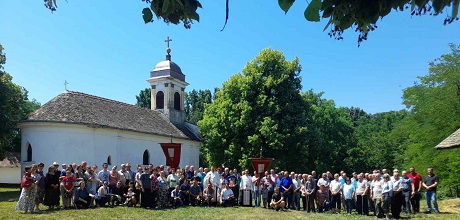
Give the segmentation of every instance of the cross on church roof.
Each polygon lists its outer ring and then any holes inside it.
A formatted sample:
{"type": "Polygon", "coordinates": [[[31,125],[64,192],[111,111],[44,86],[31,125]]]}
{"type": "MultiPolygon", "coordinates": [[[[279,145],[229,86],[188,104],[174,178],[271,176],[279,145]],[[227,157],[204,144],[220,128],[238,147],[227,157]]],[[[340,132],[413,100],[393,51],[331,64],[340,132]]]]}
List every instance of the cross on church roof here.
{"type": "Polygon", "coordinates": [[[167,48],[171,47],[169,46],[169,42],[173,40],[169,38],[169,36],[166,37],[168,38],[164,41],[167,43],[167,48]]]}
{"type": "Polygon", "coordinates": [[[169,61],[171,60],[171,56],[170,54],[171,50],[169,46],[170,46],[169,44],[171,43],[169,42],[173,40],[169,38],[169,36],[166,37],[168,38],[164,41],[168,44],[167,45],[166,53],[167,51],[166,60],[170,60],[169,61]]]}

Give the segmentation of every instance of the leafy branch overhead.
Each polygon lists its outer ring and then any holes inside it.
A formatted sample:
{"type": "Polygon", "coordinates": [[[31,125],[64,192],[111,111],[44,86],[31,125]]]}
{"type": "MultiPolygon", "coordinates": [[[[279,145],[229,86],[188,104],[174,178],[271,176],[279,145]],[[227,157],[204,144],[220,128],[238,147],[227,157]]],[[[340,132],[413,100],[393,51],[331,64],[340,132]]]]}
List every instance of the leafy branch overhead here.
{"type": "MultiPolygon", "coordinates": [[[[307,21],[317,22],[323,19],[329,19],[329,21],[323,30],[327,30],[331,25],[329,36],[339,40],[343,39],[342,35],[343,31],[352,28],[359,33],[358,40],[358,44],[367,39],[367,34],[377,28],[376,24],[379,18],[381,19],[389,14],[392,10],[399,11],[410,10],[412,15],[428,15],[436,16],[445,11],[447,15],[444,21],[444,25],[449,24],[458,19],[459,0],[369,0],[365,1],[359,0],[311,0],[305,10],[304,15],[307,21]],[[450,6],[450,10],[445,9],[450,6]]],[[[279,6],[286,14],[296,0],[278,0],[279,6]]]]}
{"type": "Polygon", "coordinates": [[[196,0],[141,0],[147,3],[150,6],[142,9],[143,19],[145,23],[153,22],[153,14],[155,14],[158,19],[162,18],[167,24],[172,23],[177,25],[182,22],[185,28],[189,29],[193,23],[193,19],[199,22],[199,14],[195,11],[199,8],[203,8],[200,2],[196,0]]]}
{"type": "MultiPolygon", "coordinates": [[[[304,12],[304,16],[307,21],[314,22],[318,22],[322,19],[327,19],[329,20],[323,31],[330,29],[329,36],[339,40],[343,39],[342,35],[344,31],[351,28],[359,33],[358,40],[358,44],[367,39],[368,33],[376,29],[378,19],[381,19],[393,11],[400,11],[409,10],[412,15],[427,15],[436,16],[444,12],[447,15],[444,21],[444,25],[449,24],[458,19],[458,12],[460,0],[307,0],[308,4],[304,12]]],[[[157,19],[163,19],[163,22],[177,24],[183,23],[184,27],[189,29],[194,21],[200,21],[197,9],[202,7],[201,3],[197,0],[143,0],[149,6],[142,9],[142,17],[145,23],[154,22],[154,14],[157,19]]],[[[278,0],[279,6],[286,14],[294,4],[296,0],[278,0]]],[[[44,0],[46,9],[47,8],[54,12],[57,8],[56,0],[44,0]]],[[[229,0],[226,0],[225,25],[229,17],[229,0]]]]}

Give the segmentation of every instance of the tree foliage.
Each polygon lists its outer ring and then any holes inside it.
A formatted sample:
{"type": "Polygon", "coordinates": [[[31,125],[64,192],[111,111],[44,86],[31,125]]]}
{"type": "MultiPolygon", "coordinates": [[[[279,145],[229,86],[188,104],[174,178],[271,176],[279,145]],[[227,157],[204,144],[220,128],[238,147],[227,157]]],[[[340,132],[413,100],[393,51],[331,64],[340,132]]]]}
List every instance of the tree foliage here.
{"type": "Polygon", "coordinates": [[[220,164],[224,163],[229,166],[244,167],[249,167],[251,157],[258,157],[262,146],[264,157],[277,157],[274,166],[292,169],[299,169],[297,165],[288,162],[294,160],[302,164],[306,163],[306,156],[308,152],[303,150],[307,130],[305,116],[305,104],[300,93],[301,87],[299,75],[301,68],[297,58],[288,62],[280,51],[265,49],[253,60],[246,65],[241,73],[236,74],[231,77],[216,94],[214,102],[206,106],[204,117],[198,124],[205,141],[204,149],[209,161],[213,164],[220,164]]]}
{"type": "Polygon", "coordinates": [[[6,56],[3,51],[3,47],[0,43],[0,158],[3,158],[5,152],[10,151],[20,151],[20,131],[16,127],[19,120],[23,117],[40,107],[40,104],[34,100],[30,101],[28,99],[28,91],[24,88],[12,82],[13,77],[5,71],[3,66],[6,62],[6,56]]]}
{"type": "Polygon", "coordinates": [[[142,107],[150,109],[151,107],[151,88],[145,88],[145,89],[140,91],[138,96],[137,94],[136,96],[136,105],[142,107]]]}
{"type": "Polygon", "coordinates": [[[185,96],[185,105],[184,109],[186,114],[187,123],[188,122],[196,125],[199,121],[203,119],[204,109],[205,111],[205,105],[208,104],[212,103],[212,94],[210,90],[198,90],[193,89],[192,91],[186,93],[185,96]]]}
{"type": "Polygon", "coordinates": [[[409,115],[403,122],[396,132],[401,139],[406,140],[403,144],[406,149],[406,165],[411,165],[424,171],[429,167],[433,167],[435,171],[443,179],[442,185],[447,186],[458,186],[460,183],[456,174],[460,171],[460,151],[456,149],[443,151],[435,150],[434,147],[444,139],[460,127],[460,83],[460,47],[452,44],[450,44],[451,53],[443,55],[429,64],[429,75],[419,77],[419,82],[417,82],[411,87],[405,89],[403,97],[404,103],[410,111],[409,115]]]}
{"type": "MultiPolygon", "coordinates": [[[[363,40],[367,40],[368,33],[376,29],[378,20],[383,18],[393,11],[397,11],[410,10],[411,16],[428,14],[436,17],[444,11],[446,11],[446,7],[450,7],[443,24],[449,24],[458,19],[459,0],[373,0],[369,1],[355,0],[311,0],[306,8],[304,12],[304,16],[307,21],[314,22],[318,22],[322,19],[327,19],[329,20],[324,30],[330,29],[329,36],[339,40],[343,39],[342,35],[345,30],[352,29],[359,33],[358,38],[358,46],[363,40]]],[[[145,23],[149,23],[154,21],[154,15],[168,24],[183,24],[185,28],[189,29],[194,21],[200,21],[197,9],[202,7],[201,3],[197,0],[143,0],[149,6],[142,9],[142,17],[145,23]]],[[[278,0],[279,6],[286,14],[294,4],[295,0],[278,0]]],[[[56,0],[44,0],[46,8],[56,12],[57,6],[56,0]]],[[[226,0],[226,12],[224,28],[229,18],[229,0],[226,0]]]]}
{"type": "Polygon", "coordinates": [[[398,168],[402,163],[405,148],[401,147],[401,140],[395,137],[392,132],[401,122],[405,118],[408,113],[404,110],[371,114],[364,114],[356,120],[356,126],[354,130],[354,136],[356,143],[355,147],[350,147],[347,151],[348,156],[345,159],[346,164],[354,170],[352,171],[370,171],[377,168],[382,169],[384,168],[389,169],[398,168]]]}

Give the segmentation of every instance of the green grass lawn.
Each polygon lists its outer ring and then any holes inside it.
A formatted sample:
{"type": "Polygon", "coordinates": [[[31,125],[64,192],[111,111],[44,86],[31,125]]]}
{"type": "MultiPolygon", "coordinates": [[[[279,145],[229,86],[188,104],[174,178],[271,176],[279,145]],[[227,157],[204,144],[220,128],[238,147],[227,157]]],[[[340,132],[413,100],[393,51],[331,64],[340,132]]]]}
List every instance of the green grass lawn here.
{"type": "MultiPolygon", "coordinates": [[[[42,213],[36,214],[23,214],[15,209],[16,202],[19,197],[19,189],[11,188],[0,188],[0,219],[62,219],[136,219],[163,219],[167,220],[176,219],[267,219],[320,219],[373,219],[373,217],[362,217],[355,214],[348,216],[344,214],[310,214],[303,211],[294,211],[278,212],[261,208],[233,207],[235,208],[215,208],[189,207],[176,209],[158,210],[147,210],[139,208],[118,207],[112,208],[101,208],[82,210],[66,210],[46,211],[46,207],[41,205],[42,213]]],[[[424,214],[418,214],[414,216],[407,216],[403,215],[404,218],[423,219],[460,219],[460,199],[451,199],[447,200],[439,201],[440,209],[442,213],[438,215],[432,214],[428,215],[424,214]]],[[[426,207],[423,203],[422,210],[426,207]]]]}

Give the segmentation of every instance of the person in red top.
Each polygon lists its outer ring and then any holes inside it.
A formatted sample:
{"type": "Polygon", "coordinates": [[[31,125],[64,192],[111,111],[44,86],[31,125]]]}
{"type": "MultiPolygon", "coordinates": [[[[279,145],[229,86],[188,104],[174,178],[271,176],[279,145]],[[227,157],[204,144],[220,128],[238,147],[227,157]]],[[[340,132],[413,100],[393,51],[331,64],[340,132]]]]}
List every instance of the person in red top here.
{"type": "Polygon", "coordinates": [[[63,208],[67,208],[70,206],[71,200],[73,196],[73,192],[75,179],[72,175],[71,171],[69,170],[66,171],[66,176],[63,178],[62,179],[61,184],[63,188],[64,191],[62,200],[63,202],[63,208]]]}
{"type": "Polygon", "coordinates": [[[415,168],[411,167],[410,169],[410,173],[408,175],[409,178],[411,178],[414,184],[414,186],[415,190],[414,195],[411,199],[412,210],[416,213],[420,212],[420,204],[421,194],[420,192],[422,188],[422,178],[420,174],[418,173],[416,173],[415,168]]]}

